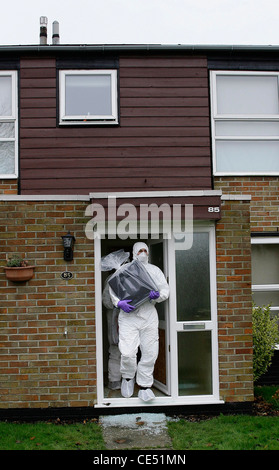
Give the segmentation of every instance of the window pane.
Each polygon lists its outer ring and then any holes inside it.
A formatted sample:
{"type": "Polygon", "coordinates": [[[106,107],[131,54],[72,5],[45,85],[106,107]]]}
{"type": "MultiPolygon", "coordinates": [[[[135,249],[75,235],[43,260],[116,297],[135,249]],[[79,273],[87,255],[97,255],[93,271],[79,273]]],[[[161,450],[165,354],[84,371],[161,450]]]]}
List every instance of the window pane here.
{"type": "Polygon", "coordinates": [[[217,78],[217,104],[218,114],[278,114],[278,81],[276,76],[243,76],[232,76],[227,75],[223,76],[219,75],[217,78]]]}
{"type": "Polygon", "coordinates": [[[193,234],[193,244],[190,250],[179,250],[179,244],[177,241],[175,254],[176,262],[176,285],[177,307],[177,321],[187,321],[208,320],[211,318],[210,299],[210,280],[209,257],[209,234],[197,232],[193,234]]]}
{"type": "Polygon", "coordinates": [[[12,114],[12,78],[9,76],[0,76],[0,116],[11,116],[12,114]]]}
{"type": "Polygon", "coordinates": [[[0,142],[0,173],[3,174],[14,174],[15,172],[15,147],[14,142],[0,142]]]}
{"type": "Polygon", "coordinates": [[[178,332],[178,369],[179,391],[179,395],[193,395],[212,394],[212,376],[211,331],[204,331],[202,332],[178,332]]]}
{"type": "Polygon", "coordinates": [[[66,78],[66,116],[95,116],[110,115],[112,114],[111,91],[111,75],[68,75],[66,78]]]}
{"type": "Polygon", "coordinates": [[[252,244],[252,284],[256,285],[269,284],[279,284],[279,245],[275,244],[252,244]]]}
{"type": "Polygon", "coordinates": [[[252,121],[243,121],[239,120],[237,121],[217,121],[215,126],[216,132],[216,136],[279,136],[279,122],[252,121]]]}
{"type": "Polygon", "coordinates": [[[1,123],[0,124],[0,138],[11,138],[15,137],[15,133],[14,132],[15,126],[13,122],[3,122],[1,123]]]}
{"type": "Polygon", "coordinates": [[[254,291],[252,295],[254,303],[259,306],[264,306],[269,304],[273,307],[279,306],[279,291],[254,291]]]}
{"type": "Polygon", "coordinates": [[[217,171],[222,172],[251,172],[249,173],[279,171],[279,141],[216,141],[216,155],[217,171]]]}

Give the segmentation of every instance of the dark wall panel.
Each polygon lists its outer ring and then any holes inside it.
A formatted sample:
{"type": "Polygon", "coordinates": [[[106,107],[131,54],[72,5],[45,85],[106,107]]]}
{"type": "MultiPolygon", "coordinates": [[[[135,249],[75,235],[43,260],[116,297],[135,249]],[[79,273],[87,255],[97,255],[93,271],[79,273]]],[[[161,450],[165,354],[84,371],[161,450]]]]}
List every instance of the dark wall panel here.
{"type": "MultiPolygon", "coordinates": [[[[200,57],[184,56],[133,57],[125,56],[119,58],[119,79],[120,125],[107,127],[94,126],[86,127],[59,127],[57,123],[58,96],[57,91],[57,64],[60,68],[63,60],[56,61],[56,57],[43,59],[31,58],[21,59],[20,68],[20,160],[21,194],[87,194],[95,191],[168,190],[211,189],[210,127],[209,122],[208,76],[206,59],[200,57]]],[[[73,65],[67,63],[67,68],[73,65]]]]}

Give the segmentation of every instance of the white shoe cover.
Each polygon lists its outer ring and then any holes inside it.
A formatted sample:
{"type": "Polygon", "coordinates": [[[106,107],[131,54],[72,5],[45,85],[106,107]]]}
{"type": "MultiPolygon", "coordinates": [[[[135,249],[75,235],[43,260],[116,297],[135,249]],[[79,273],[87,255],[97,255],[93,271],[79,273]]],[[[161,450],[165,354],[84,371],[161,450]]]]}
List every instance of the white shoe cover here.
{"type": "Polygon", "coordinates": [[[144,390],[143,389],[139,390],[138,397],[142,400],[146,402],[151,400],[155,398],[153,391],[149,388],[144,390]]]}
{"type": "Polygon", "coordinates": [[[124,379],[122,379],[121,388],[121,393],[123,397],[128,398],[132,396],[134,391],[134,386],[135,380],[133,379],[128,380],[124,379]]]}

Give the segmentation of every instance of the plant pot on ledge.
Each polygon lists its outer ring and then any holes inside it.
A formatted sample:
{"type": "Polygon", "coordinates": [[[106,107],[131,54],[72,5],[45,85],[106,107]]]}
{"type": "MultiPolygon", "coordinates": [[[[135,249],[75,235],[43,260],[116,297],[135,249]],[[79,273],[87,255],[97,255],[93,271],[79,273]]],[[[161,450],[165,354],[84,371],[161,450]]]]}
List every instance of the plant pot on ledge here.
{"type": "Polygon", "coordinates": [[[16,282],[22,282],[29,281],[34,275],[34,270],[35,266],[30,266],[29,267],[28,262],[17,256],[15,256],[9,260],[6,267],[4,268],[5,270],[6,278],[11,281],[16,282]]]}

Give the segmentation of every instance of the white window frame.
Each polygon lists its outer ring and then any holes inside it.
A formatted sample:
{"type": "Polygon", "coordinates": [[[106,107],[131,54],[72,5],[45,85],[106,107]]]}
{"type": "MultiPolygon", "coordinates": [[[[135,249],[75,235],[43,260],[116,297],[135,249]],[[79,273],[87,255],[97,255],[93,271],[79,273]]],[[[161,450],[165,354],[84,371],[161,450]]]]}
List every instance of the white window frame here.
{"type": "Polygon", "coordinates": [[[18,177],[18,104],[17,81],[17,71],[0,71],[0,77],[11,77],[12,83],[12,87],[11,94],[12,102],[11,115],[7,116],[7,115],[4,116],[0,115],[0,123],[7,123],[9,122],[14,123],[14,137],[0,137],[0,142],[14,142],[14,147],[15,151],[14,155],[15,165],[14,167],[15,169],[14,173],[0,173],[0,179],[12,179],[18,177]]]}
{"type": "Polygon", "coordinates": [[[279,122],[279,115],[259,114],[251,114],[247,115],[243,114],[218,114],[217,109],[217,76],[225,75],[230,76],[273,76],[277,78],[278,84],[278,91],[279,89],[279,72],[229,71],[219,70],[221,71],[210,71],[211,113],[212,148],[213,166],[213,174],[216,176],[226,176],[233,175],[237,176],[250,175],[279,175],[278,171],[242,171],[232,171],[226,172],[217,170],[216,151],[216,141],[223,141],[227,142],[232,141],[279,141],[279,134],[274,136],[258,135],[233,135],[228,136],[224,135],[220,136],[216,136],[216,122],[241,121],[254,122],[258,121],[273,122],[279,122]]]}
{"type": "MultiPolygon", "coordinates": [[[[257,291],[264,292],[275,292],[273,291],[279,292],[279,284],[252,284],[251,288],[252,290],[252,294],[257,291]]],[[[255,237],[251,238],[251,244],[253,245],[260,244],[258,245],[271,244],[275,244],[279,245],[279,237],[274,236],[274,237],[270,236],[264,237],[265,236],[261,237],[255,237]]],[[[279,306],[271,306],[269,310],[275,312],[279,311],[279,306]]],[[[279,343],[276,347],[276,349],[279,349],[279,343]]]]}
{"type": "Polygon", "coordinates": [[[118,124],[118,103],[117,80],[117,70],[108,69],[88,70],[76,70],[73,69],[69,70],[61,70],[59,73],[59,125],[75,125],[77,124],[82,125],[105,125],[118,124]],[[112,113],[109,115],[79,115],[67,116],[65,111],[66,101],[65,103],[66,77],[70,75],[110,75],[111,79],[111,95],[112,113]]]}

